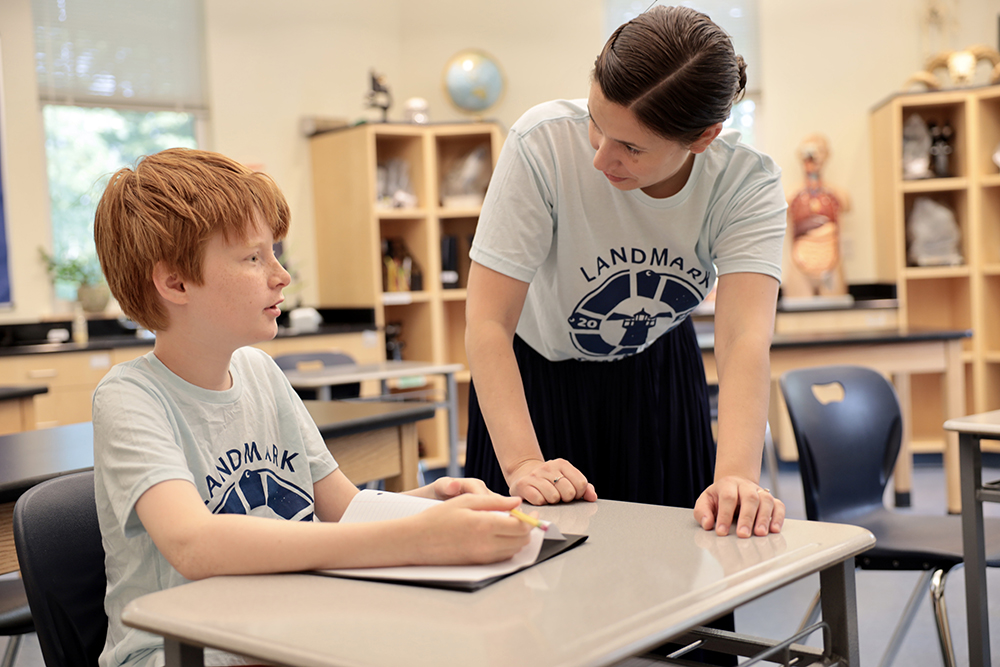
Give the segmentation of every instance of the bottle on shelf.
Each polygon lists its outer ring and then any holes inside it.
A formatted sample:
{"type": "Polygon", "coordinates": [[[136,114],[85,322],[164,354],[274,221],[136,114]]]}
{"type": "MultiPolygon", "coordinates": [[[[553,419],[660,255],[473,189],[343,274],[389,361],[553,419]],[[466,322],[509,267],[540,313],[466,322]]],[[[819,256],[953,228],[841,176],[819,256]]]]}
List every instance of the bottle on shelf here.
{"type": "Polygon", "coordinates": [[[441,260],[442,264],[441,277],[442,287],[446,289],[453,289],[459,287],[458,257],[458,237],[454,235],[443,235],[441,238],[441,260]]]}
{"type": "Polygon", "coordinates": [[[88,323],[82,306],[78,301],[74,307],[74,313],[72,323],[72,337],[74,342],[80,344],[86,344],[89,339],[88,323]]]}

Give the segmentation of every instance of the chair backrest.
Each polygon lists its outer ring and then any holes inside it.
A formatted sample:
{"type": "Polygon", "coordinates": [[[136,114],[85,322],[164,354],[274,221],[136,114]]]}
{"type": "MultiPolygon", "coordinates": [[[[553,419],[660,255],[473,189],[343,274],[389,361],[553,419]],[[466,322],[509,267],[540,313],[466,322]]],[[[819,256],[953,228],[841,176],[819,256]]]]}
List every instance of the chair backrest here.
{"type": "Polygon", "coordinates": [[[13,519],[14,538],[23,580],[43,657],[46,667],[65,667],[81,665],[95,665],[106,641],[108,623],[104,608],[106,581],[104,553],[96,508],[93,471],[53,478],[33,487],[16,500],[13,519]]]}
{"type": "MultiPolygon", "coordinates": [[[[307,352],[305,353],[293,353],[274,356],[274,362],[283,370],[298,370],[307,371],[311,369],[348,364],[356,364],[355,358],[345,353],[339,352],[307,352]]],[[[356,398],[360,396],[360,382],[351,384],[337,385],[331,386],[331,398],[338,399],[356,398]]],[[[297,393],[304,399],[311,399],[316,397],[316,390],[302,389],[296,389],[297,393]]]]}
{"type": "Polygon", "coordinates": [[[787,406],[797,446],[808,520],[835,521],[883,506],[883,494],[898,455],[902,436],[902,418],[897,396],[891,382],[872,369],[854,366],[828,366],[788,371],[780,377],[780,387],[787,406]]]}

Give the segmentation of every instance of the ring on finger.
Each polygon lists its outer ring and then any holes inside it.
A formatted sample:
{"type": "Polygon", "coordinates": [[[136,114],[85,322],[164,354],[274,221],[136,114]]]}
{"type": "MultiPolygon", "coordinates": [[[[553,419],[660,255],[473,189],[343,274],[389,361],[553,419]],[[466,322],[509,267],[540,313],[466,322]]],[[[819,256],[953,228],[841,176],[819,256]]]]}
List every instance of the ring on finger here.
{"type": "Polygon", "coordinates": [[[558,482],[562,479],[563,479],[563,476],[559,476],[552,480],[552,484],[556,484],[558,482]]]}
{"type": "Polygon", "coordinates": [[[770,489],[762,487],[758,487],[756,491],[758,494],[762,492],[767,492],[765,493],[771,494],[770,489]]]}

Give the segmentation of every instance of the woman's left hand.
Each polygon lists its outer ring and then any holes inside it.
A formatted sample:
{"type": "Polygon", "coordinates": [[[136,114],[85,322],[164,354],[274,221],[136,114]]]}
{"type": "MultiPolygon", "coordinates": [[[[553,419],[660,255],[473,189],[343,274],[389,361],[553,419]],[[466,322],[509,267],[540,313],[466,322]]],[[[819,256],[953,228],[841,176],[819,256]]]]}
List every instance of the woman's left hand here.
{"type": "Polygon", "coordinates": [[[698,499],[694,508],[694,517],[706,531],[714,529],[719,536],[727,535],[732,524],[736,520],[736,535],[741,538],[746,538],[752,535],[763,536],[781,531],[785,517],[785,506],[783,502],[771,495],[770,491],[749,479],[733,476],[727,476],[716,481],[705,490],[698,499]]]}

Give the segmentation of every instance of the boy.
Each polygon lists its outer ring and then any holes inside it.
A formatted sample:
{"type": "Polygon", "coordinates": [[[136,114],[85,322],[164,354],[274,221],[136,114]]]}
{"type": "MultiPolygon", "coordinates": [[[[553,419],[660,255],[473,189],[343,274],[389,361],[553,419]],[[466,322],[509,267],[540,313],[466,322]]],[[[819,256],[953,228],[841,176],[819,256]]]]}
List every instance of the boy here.
{"type": "MultiPolygon", "coordinates": [[[[188,149],[171,149],[142,159],[133,170],[125,168],[113,175],[95,213],[95,240],[103,271],[125,314],[157,334],[153,352],[113,368],[96,389],[93,402],[96,496],[106,557],[108,637],[100,665],[162,665],[162,643],[155,636],[124,627],[119,618],[125,605],[138,596],[200,578],[225,574],[266,573],[342,567],[489,562],[507,559],[527,543],[530,526],[504,513],[521,501],[489,493],[479,480],[443,478],[412,493],[448,501],[411,518],[377,523],[341,525],[336,523],[357,491],[338,468],[300,400],[268,355],[247,345],[274,338],[282,291],[290,277],[273,255],[272,244],[286,235],[289,219],[288,205],[272,180],[218,154],[188,149]]],[[[206,651],[208,664],[240,663],[239,657],[206,651]]]]}

